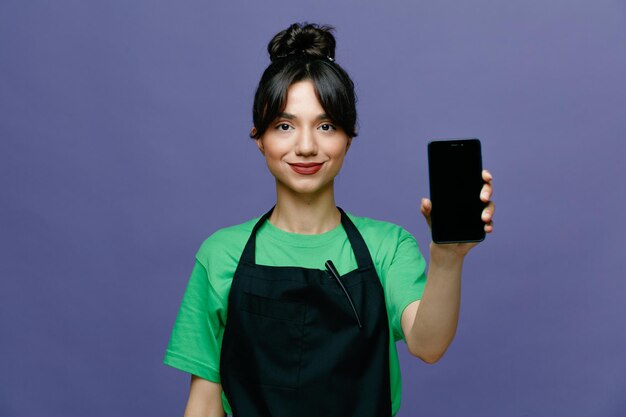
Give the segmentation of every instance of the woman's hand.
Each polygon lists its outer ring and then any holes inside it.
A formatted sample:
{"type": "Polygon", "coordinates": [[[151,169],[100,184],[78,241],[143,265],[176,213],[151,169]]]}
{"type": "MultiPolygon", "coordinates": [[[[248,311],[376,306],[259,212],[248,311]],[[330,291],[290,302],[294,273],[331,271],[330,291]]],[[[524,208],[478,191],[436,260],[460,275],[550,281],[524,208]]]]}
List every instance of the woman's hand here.
{"type": "MultiPolygon", "coordinates": [[[[493,222],[493,217],[495,210],[495,204],[490,200],[493,193],[492,176],[489,171],[483,169],[482,176],[484,183],[480,195],[480,200],[487,204],[481,215],[482,219],[485,224],[484,229],[486,233],[492,233],[494,229],[493,222]]],[[[432,241],[431,246],[431,256],[434,249],[437,252],[445,252],[463,256],[468,253],[470,249],[477,245],[480,242],[475,242],[448,244],[436,244],[432,241]]],[[[420,211],[424,216],[430,228],[431,226],[431,218],[432,202],[426,198],[422,198],[420,211]]]]}

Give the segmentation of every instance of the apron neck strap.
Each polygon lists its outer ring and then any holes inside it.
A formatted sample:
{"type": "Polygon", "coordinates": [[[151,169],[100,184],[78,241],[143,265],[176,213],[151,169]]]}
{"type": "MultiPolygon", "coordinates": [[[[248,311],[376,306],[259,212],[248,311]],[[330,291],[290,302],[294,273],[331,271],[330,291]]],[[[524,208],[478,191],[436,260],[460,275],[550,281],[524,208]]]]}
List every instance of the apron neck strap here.
{"type": "MultiPolygon", "coordinates": [[[[373,262],[367,246],[362,236],[354,224],[349,218],[342,208],[337,207],[341,214],[341,223],[346,233],[349,240],[357,262],[358,268],[363,269],[373,266],[373,262]]],[[[248,264],[255,265],[255,256],[256,234],[258,230],[270,216],[276,206],[274,206],[258,220],[253,229],[242,254],[240,261],[248,264]]]]}

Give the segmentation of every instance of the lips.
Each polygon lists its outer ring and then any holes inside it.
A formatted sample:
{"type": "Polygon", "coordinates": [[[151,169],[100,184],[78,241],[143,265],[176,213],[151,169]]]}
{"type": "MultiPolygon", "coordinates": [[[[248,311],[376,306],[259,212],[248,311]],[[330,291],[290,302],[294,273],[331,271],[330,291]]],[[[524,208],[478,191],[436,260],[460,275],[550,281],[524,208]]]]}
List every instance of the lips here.
{"type": "Polygon", "coordinates": [[[311,175],[317,173],[321,168],[323,163],[297,163],[293,164],[290,164],[290,166],[293,170],[299,174],[304,175],[311,175]]]}

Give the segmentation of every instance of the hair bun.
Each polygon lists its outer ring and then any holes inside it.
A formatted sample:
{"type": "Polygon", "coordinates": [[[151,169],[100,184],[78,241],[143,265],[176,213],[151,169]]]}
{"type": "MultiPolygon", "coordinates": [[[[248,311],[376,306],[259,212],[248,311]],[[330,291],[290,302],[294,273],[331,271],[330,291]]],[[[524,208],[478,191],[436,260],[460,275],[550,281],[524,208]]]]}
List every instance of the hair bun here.
{"type": "Polygon", "coordinates": [[[329,26],[320,26],[316,24],[302,23],[304,24],[294,23],[288,28],[275,35],[268,45],[268,50],[271,61],[291,55],[302,54],[314,57],[319,57],[328,58],[334,61],[336,43],[335,39],[331,32],[333,28],[329,26]]]}

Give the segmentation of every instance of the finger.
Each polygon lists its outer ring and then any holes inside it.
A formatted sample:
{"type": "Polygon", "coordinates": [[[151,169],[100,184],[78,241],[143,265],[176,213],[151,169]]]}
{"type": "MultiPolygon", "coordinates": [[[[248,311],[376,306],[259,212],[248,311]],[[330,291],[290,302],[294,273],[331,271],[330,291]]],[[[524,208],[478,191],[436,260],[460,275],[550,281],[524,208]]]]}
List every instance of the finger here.
{"type": "Polygon", "coordinates": [[[493,177],[492,175],[488,170],[484,169],[482,172],[482,176],[483,180],[487,183],[491,183],[492,179],[493,181],[493,177]]]}
{"type": "Polygon", "coordinates": [[[432,204],[430,200],[426,198],[422,198],[421,203],[420,210],[426,221],[430,229],[431,225],[431,218],[430,213],[431,215],[432,204]]]}
{"type": "Polygon", "coordinates": [[[493,221],[490,222],[486,224],[485,223],[484,229],[486,233],[492,233],[494,229],[493,221]]]}
{"type": "Polygon", "coordinates": [[[487,223],[491,222],[494,214],[495,212],[495,203],[491,201],[483,210],[481,217],[484,222],[487,223]]]}
{"type": "Polygon", "coordinates": [[[482,188],[481,190],[480,197],[481,201],[485,202],[485,203],[489,201],[491,198],[493,194],[493,188],[491,184],[489,183],[485,183],[482,188]]]}

